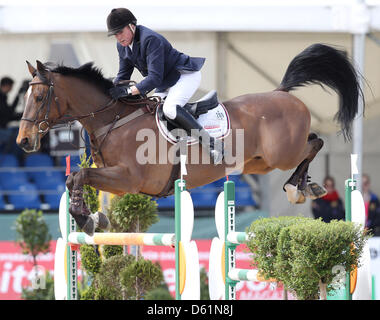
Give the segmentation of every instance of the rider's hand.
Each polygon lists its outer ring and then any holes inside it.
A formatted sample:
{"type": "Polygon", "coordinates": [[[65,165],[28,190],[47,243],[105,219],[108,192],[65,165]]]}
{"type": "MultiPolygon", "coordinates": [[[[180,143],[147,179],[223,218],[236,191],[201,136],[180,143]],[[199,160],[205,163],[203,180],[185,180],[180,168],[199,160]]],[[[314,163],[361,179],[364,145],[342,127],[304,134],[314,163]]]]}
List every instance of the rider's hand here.
{"type": "Polygon", "coordinates": [[[136,86],[131,86],[130,89],[131,87],[131,91],[132,95],[139,95],[140,93],[140,92],[136,86]]]}
{"type": "Polygon", "coordinates": [[[115,86],[110,89],[109,92],[113,99],[117,100],[118,99],[131,95],[131,89],[126,87],[119,86],[115,86]]]}

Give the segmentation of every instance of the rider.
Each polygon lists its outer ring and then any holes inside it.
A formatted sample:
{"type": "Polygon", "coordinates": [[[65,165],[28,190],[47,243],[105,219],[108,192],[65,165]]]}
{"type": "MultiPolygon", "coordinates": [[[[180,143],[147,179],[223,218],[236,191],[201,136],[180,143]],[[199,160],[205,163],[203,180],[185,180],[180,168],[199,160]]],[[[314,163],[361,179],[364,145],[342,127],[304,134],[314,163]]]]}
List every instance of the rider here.
{"type": "Polygon", "coordinates": [[[191,57],[174,49],[165,37],[142,25],[137,25],[137,20],[131,11],[125,8],[112,9],[107,19],[108,36],[115,36],[117,43],[117,48],[119,56],[119,71],[114,81],[115,87],[111,88],[110,93],[113,98],[117,99],[131,95],[146,94],[156,88],[155,95],[165,98],[163,109],[165,116],[177,124],[189,134],[198,139],[210,154],[214,164],[219,164],[223,158],[223,145],[221,141],[213,138],[208,133],[196,120],[192,115],[183,108],[198,88],[201,81],[201,70],[206,58],[191,57]],[[134,86],[129,87],[117,86],[120,81],[129,80],[135,66],[145,78],[134,86]]]}

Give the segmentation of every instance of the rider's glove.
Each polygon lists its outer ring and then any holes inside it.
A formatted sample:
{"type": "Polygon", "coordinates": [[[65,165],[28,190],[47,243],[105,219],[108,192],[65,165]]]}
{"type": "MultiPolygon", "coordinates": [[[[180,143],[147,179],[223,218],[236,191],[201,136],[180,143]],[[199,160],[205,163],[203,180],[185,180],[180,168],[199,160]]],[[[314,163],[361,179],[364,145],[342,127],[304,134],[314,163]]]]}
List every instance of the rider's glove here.
{"type": "Polygon", "coordinates": [[[121,98],[126,97],[132,94],[131,89],[132,88],[127,87],[117,86],[110,88],[109,92],[112,97],[112,98],[116,100],[121,98]]]}

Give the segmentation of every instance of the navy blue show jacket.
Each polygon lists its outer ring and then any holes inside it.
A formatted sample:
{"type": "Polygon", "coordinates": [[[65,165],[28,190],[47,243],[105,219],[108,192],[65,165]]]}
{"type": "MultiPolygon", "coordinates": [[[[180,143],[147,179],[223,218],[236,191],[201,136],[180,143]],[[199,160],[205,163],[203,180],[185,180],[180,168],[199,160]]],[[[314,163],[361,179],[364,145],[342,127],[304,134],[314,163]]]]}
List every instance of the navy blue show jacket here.
{"type": "Polygon", "coordinates": [[[113,83],[116,83],[122,80],[129,80],[134,69],[136,67],[145,78],[141,82],[136,85],[141,94],[146,94],[154,89],[158,92],[162,92],[176,84],[180,76],[180,70],[193,71],[199,71],[205,62],[205,58],[197,57],[191,57],[176,50],[172,46],[166,38],[150,29],[141,25],[137,25],[133,42],[132,53],[129,46],[124,47],[117,43],[117,48],[119,56],[119,71],[113,83]]]}

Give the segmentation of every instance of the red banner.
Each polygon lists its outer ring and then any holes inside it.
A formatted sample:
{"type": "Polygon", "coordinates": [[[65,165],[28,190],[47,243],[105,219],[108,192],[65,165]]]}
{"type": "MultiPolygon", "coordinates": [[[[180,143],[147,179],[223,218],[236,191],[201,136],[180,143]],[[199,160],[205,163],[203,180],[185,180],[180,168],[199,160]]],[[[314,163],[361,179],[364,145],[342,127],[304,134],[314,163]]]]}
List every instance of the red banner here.
{"type": "MultiPolygon", "coordinates": [[[[174,248],[164,247],[151,247],[145,246],[143,249],[143,254],[144,258],[159,262],[163,270],[165,280],[168,285],[170,293],[175,297],[175,253],[174,248]]],[[[236,286],[236,294],[237,300],[282,300],[282,288],[271,288],[271,283],[263,282],[241,281],[236,286]]],[[[199,254],[200,268],[204,268],[208,273],[209,253],[211,245],[211,240],[196,240],[199,254]]],[[[250,266],[250,255],[246,246],[241,245],[236,248],[236,268],[248,269],[253,267],[250,266]]]]}
{"type": "MultiPolygon", "coordinates": [[[[31,280],[35,273],[33,269],[33,260],[31,256],[22,254],[21,248],[14,243],[16,242],[6,241],[2,241],[0,244],[0,300],[17,300],[21,299],[22,288],[27,287],[31,285],[31,280]]],[[[50,252],[46,254],[37,256],[38,271],[45,270],[51,272],[53,275],[54,265],[55,241],[51,241],[50,252]]]]}
{"type": "MultiPolygon", "coordinates": [[[[20,247],[13,242],[4,241],[0,243],[0,300],[14,300],[21,299],[21,293],[22,287],[26,287],[31,285],[30,279],[34,276],[32,257],[22,254],[20,247]]],[[[165,280],[172,295],[175,296],[175,255],[174,248],[166,247],[161,247],[145,246],[143,249],[143,256],[147,259],[159,262],[163,270],[165,280]]],[[[242,300],[275,300],[282,299],[282,291],[279,287],[273,289],[269,283],[245,281],[241,281],[236,285],[237,299],[242,300]]],[[[52,241],[49,253],[37,256],[37,263],[40,269],[47,270],[53,274],[54,266],[54,255],[56,242],[52,241]]],[[[208,270],[209,252],[211,244],[211,240],[196,240],[198,247],[200,263],[200,267],[208,270]]],[[[249,254],[243,245],[237,247],[236,256],[236,268],[251,268],[249,254]]],[[[78,271],[79,276],[82,272],[78,271]]]]}

